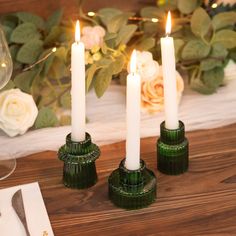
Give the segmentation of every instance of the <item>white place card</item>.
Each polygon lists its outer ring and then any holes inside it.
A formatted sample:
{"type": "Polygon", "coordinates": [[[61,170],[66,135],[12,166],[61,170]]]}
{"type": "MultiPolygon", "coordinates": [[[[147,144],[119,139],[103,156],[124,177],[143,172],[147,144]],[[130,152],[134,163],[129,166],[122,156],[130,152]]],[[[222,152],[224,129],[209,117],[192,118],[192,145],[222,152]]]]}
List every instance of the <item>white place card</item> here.
{"type": "Polygon", "coordinates": [[[22,189],[22,194],[24,205],[26,218],[29,231],[31,236],[54,236],[42,196],[39,185],[37,182],[30,184],[22,185],[0,190],[0,236],[27,236],[23,225],[17,215],[12,205],[12,197],[17,190],[22,189]]]}

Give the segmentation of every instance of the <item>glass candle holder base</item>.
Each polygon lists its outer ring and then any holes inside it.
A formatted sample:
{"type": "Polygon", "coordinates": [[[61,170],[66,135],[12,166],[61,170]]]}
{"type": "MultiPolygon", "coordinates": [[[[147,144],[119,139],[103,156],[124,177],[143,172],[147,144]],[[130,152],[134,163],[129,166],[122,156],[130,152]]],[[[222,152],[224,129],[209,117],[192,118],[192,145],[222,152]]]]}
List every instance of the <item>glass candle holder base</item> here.
{"type": "Polygon", "coordinates": [[[143,160],[140,161],[140,169],[136,170],[130,170],[126,169],[125,164],[125,160],[122,160],[120,164],[119,168],[112,172],[112,173],[109,177],[108,181],[109,191],[109,199],[117,206],[121,208],[127,209],[129,210],[142,208],[146,207],[155,201],[156,197],[156,183],[157,183],[155,175],[151,170],[147,169],[143,160]]]}
{"type": "Polygon", "coordinates": [[[178,175],[183,173],[187,171],[188,170],[189,160],[189,148],[188,141],[185,136],[185,129],[183,121],[179,121],[179,128],[174,130],[172,130],[165,128],[165,122],[162,122],[160,126],[160,137],[157,142],[157,169],[161,172],[165,174],[172,175],[178,175]]]}
{"type": "Polygon", "coordinates": [[[59,149],[58,156],[59,159],[64,162],[63,173],[63,182],[66,187],[71,188],[81,189],[88,188],[96,184],[97,180],[97,175],[95,161],[100,155],[100,150],[97,145],[93,144],[91,140],[91,136],[86,132],[86,140],[79,142],[75,142],[71,140],[71,134],[67,135],[66,140],[66,144],[59,149]]]}

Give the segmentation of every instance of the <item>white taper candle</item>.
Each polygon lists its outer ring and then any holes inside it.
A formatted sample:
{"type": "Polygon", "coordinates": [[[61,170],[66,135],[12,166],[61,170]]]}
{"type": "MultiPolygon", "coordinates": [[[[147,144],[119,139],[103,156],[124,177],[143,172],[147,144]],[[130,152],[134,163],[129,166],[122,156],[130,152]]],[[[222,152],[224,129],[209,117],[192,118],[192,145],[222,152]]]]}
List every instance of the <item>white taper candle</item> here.
{"type": "Polygon", "coordinates": [[[161,43],[162,65],[163,70],[164,88],[164,94],[165,116],[165,127],[168,129],[176,129],[179,127],[178,112],[177,92],[176,77],[175,55],[174,42],[172,37],[168,37],[171,32],[171,16],[169,11],[168,13],[166,28],[166,35],[168,35],[164,38],[161,38],[161,43]]]}
{"type": "Polygon", "coordinates": [[[86,90],[85,85],[85,49],[84,45],[80,40],[80,28],[79,21],[77,21],[76,26],[75,39],[75,43],[72,44],[71,53],[71,76],[72,82],[71,91],[72,105],[71,120],[72,126],[71,137],[73,141],[77,142],[86,140],[85,139],[86,114],[85,103],[86,90]]]}
{"type": "Polygon", "coordinates": [[[125,165],[127,169],[132,170],[136,170],[140,168],[140,112],[141,90],[141,80],[140,76],[136,73],[136,51],[134,50],[131,57],[130,68],[130,73],[127,78],[127,86],[126,109],[126,127],[127,131],[126,138],[126,158],[125,165]]]}

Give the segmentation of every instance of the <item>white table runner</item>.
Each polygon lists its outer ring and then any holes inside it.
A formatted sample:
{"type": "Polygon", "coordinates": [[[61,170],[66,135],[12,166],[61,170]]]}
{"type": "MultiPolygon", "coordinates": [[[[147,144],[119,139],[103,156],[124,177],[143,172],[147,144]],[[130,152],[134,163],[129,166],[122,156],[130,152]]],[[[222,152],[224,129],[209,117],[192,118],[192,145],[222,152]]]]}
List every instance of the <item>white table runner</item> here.
{"type": "MultiPolygon", "coordinates": [[[[228,85],[220,88],[217,93],[210,95],[202,95],[186,88],[180,105],[179,112],[180,119],[184,121],[187,131],[199,129],[208,129],[222,126],[236,122],[236,80],[230,80],[228,85]]],[[[87,130],[91,135],[94,141],[100,145],[108,144],[123,140],[125,139],[126,132],[125,125],[125,87],[112,85],[101,99],[97,99],[93,92],[89,93],[87,97],[87,115],[89,122],[87,125],[87,130]]],[[[0,132],[0,151],[1,155],[12,155],[18,157],[47,150],[56,150],[65,143],[65,137],[70,131],[70,126],[64,126],[66,127],[48,128],[34,131],[30,131],[23,136],[19,136],[14,138],[10,138],[0,132]]],[[[141,137],[155,136],[159,136],[159,126],[164,118],[164,112],[153,115],[142,114],[141,127],[141,137]]]]}

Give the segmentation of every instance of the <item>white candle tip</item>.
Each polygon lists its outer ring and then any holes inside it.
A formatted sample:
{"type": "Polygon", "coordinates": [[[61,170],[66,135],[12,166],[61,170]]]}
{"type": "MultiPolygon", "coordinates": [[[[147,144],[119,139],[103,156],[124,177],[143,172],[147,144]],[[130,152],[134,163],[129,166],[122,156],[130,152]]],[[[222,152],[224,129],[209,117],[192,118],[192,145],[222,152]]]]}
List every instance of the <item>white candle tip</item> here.
{"type": "Polygon", "coordinates": [[[80,23],[78,19],[76,23],[75,36],[75,41],[78,42],[80,41],[80,23]]]}
{"type": "Polygon", "coordinates": [[[166,34],[167,36],[171,34],[171,15],[170,10],[168,13],[166,25],[166,34]]]}

